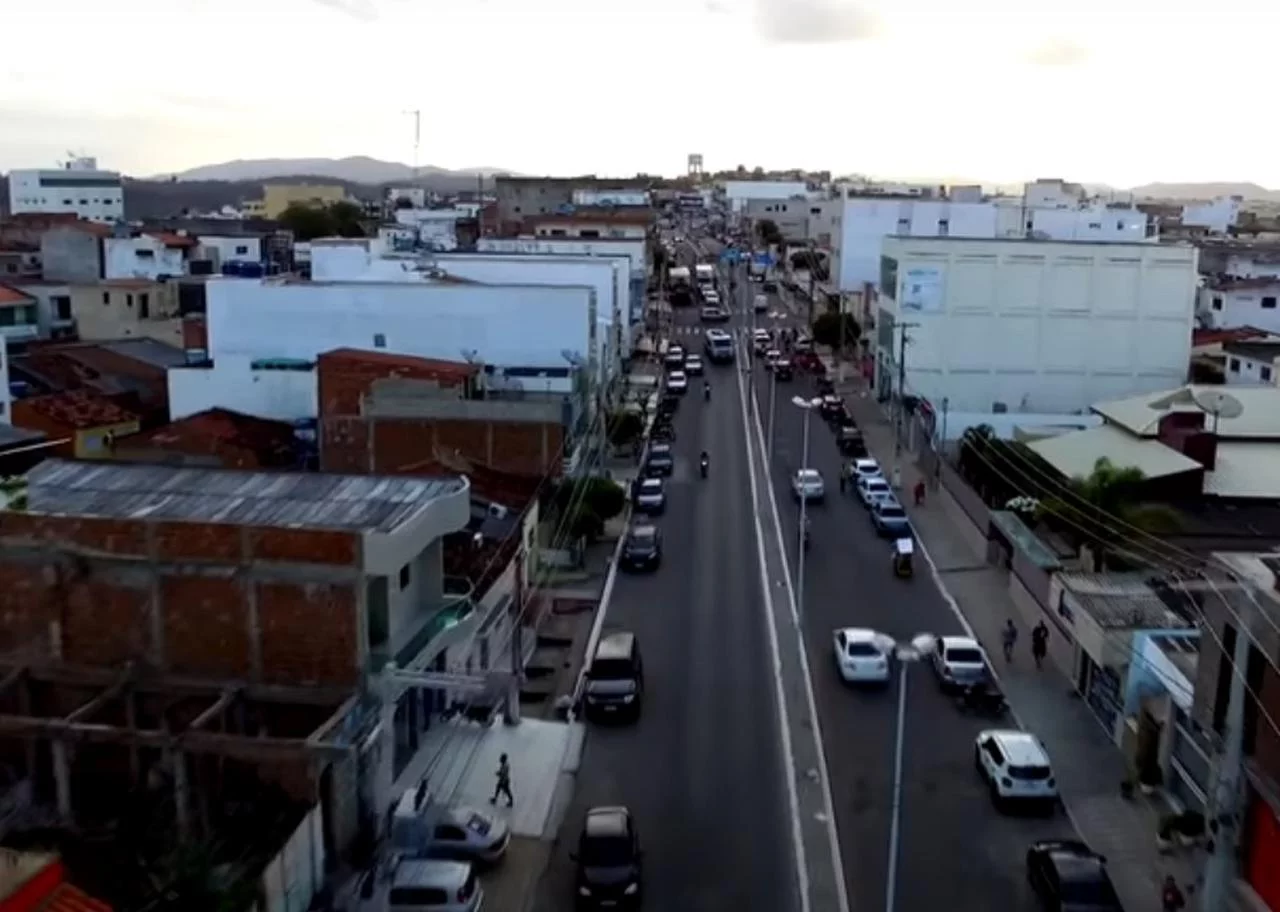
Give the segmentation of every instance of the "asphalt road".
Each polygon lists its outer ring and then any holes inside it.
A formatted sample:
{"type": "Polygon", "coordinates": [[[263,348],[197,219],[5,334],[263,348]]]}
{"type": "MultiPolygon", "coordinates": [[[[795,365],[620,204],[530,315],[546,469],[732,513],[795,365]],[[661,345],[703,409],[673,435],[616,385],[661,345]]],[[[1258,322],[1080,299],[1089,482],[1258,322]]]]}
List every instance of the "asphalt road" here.
{"type": "MultiPolygon", "coordinates": [[[[717,394],[710,403],[704,402],[696,378],[677,416],[676,469],[668,484],[668,509],[658,522],[664,537],[664,565],[653,575],[619,576],[602,631],[630,630],[638,635],[646,670],[647,702],[635,727],[590,727],[574,797],[536,904],[538,912],[564,912],[573,898],[572,866],[568,858],[587,807],[623,803],[635,812],[645,850],[645,909],[687,912],[791,912],[798,907],[789,818],[752,522],[740,405],[729,392],[733,367],[707,366],[717,394]],[[707,481],[699,479],[698,455],[704,447],[712,454],[712,470],[707,481]]],[[[694,313],[680,312],[676,321],[696,320],[694,313]]]]}
{"type": "MultiPolygon", "coordinates": [[[[863,692],[844,685],[836,671],[830,643],[834,628],[865,625],[904,640],[923,632],[945,635],[964,634],[960,622],[944,600],[922,559],[912,580],[899,580],[890,573],[891,542],[877,538],[866,512],[853,495],[840,496],[837,482],[840,457],[826,423],[815,413],[810,423],[810,464],[823,473],[829,491],[826,504],[809,509],[813,544],[806,558],[803,618],[850,905],[854,912],[885,907],[898,689],[863,692]]],[[[973,742],[979,731],[993,724],[963,714],[938,690],[931,668],[920,664],[909,671],[897,907],[903,910],[946,909],[950,912],[1029,912],[1037,908],[1024,879],[1024,854],[1034,839],[1072,835],[1071,823],[1060,813],[1052,818],[1003,816],[995,810],[973,766],[973,742]]],[[[789,477],[802,463],[804,412],[790,402],[792,395],[815,395],[810,378],[799,376],[777,387],[772,478],[785,533],[796,541],[799,511],[791,497],[789,477]]],[[[768,423],[769,374],[757,368],[755,388],[763,423],[768,423]]],[[[786,322],[766,319],[762,325],[786,322]]]]}

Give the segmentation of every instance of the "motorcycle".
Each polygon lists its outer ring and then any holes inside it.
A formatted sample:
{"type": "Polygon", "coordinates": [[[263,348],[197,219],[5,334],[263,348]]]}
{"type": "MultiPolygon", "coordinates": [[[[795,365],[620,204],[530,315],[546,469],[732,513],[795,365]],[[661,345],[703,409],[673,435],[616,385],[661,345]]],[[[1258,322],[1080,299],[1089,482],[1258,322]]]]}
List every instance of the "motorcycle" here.
{"type": "Polygon", "coordinates": [[[703,479],[707,479],[709,468],[709,462],[708,458],[704,456],[700,461],[700,474],[703,479]]]}
{"type": "Polygon", "coordinates": [[[990,680],[971,684],[961,690],[956,698],[957,705],[961,710],[993,718],[999,718],[1004,716],[1008,708],[1007,702],[1000,690],[990,680]]]}
{"type": "Polygon", "coordinates": [[[709,384],[703,386],[704,392],[704,400],[709,401],[711,397],[711,389],[709,384]]]}

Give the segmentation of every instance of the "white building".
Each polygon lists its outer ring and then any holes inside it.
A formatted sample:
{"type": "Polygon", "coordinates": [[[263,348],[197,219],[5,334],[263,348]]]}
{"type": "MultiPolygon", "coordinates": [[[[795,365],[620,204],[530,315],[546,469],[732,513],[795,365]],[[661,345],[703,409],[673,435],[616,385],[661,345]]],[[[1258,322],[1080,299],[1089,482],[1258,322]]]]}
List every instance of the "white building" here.
{"type": "Polygon", "coordinates": [[[572,196],[573,204],[579,206],[612,206],[645,207],[651,204],[650,193],[645,190],[631,188],[627,189],[574,189],[572,196]]]}
{"type": "Polygon", "coordinates": [[[1077,209],[1086,201],[1087,193],[1081,185],[1056,178],[1042,178],[1025,184],[1022,200],[1025,206],[1030,209],[1077,209]]]}
{"type": "Polygon", "coordinates": [[[631,308],[630,318],[632,323],[642,320],[650,262],[646,240],[606,238],[558,238],[536,237],[503,238],[481,237],[476,244],[479,252],[501,253],[552,254],[571,256],[626,256],[630,264],[631,288],[630,296],[631,308]]]}
{"type": "Polygon", "coordinates": [[[1221,197],[1207,203],[1193,203],[1183,207],[1181,221],[1184,226],[1203,227],[1216,234],[1226,234],[1229,228],[1236,226],[1239,216],[1242,197],[1234,196],[1230,197],[1221,197]]]}
{"type": "Polygon", "coordinates": [[[468,216],[466,212],[455,208],[436,209],[414,208],[397,210],[394,215],[397,225],[413,229],[416,233],[418,242],[427,249],[448,251],[457,249],[457,221],[468,216]]]}
{"type": "Polygon", "coordinates": [[[124,219],[123,185],[118,173],[98,169],[94,158],[77,158],[67,163],[63,168],[14,170],[9,173],[9,210],[11,214],[34,213],[73,213],[81,218],[100,223],[114,223],[124,219]]]}
{"type": "Polygon", "coordinates": [[[1046,240],[1094,242],[1156,242],[1146,214],[1133,208],[1096,205],[1080,208],[1029,207],[1024,201],[1005,199],[968,203],[937,199],[888,198],[871,196],[841,199],[841,212],[835,219],[832,252],[832,277],[841,291],[852,292],[877,283],[882,242],[889,236],[984,238],[990,239],[1031,237],[1046,240]]]}
{"type": "Polygon", "coordinates": [[[231,262],[248,263],[264,263],[263,239],[256,235],[229,235],[223,236],[200,234],[198,245],[200,249],[194,258],[212,259],[217,269],[223,264],[231,262]]]}
{"type": "Polygon", "coordinates": [[[157,280],[163,277],[174,277],[186,274],[188,257],[197,242],[189,235],[164,232],[145,233],[135,237],[112,237],[103,239],[103,277],[108,280],[129,279],[157,280]]]}
{"type": "Polygon", "coordinates": [[[1186,380],[1191,347],[1198,251],[1191,246],[1036,241],[1032,239],[885,238],[876,337],[876,385],[882,396],[896,388],[901,334],[897,327],[907,324],[906,391],[927,398],[936,409],[945,397],[953,411],[1067,413],[1087,408],[1093,402],[1174,386],[1186,380]]]}
{"type": "Polygon", "coordinates": [[[795,198],[807,198],[811,195],[807,185],[804,181],[740,181],[730,180],[723,183],[723,195],[729,209],[734,213],[741,212],[749,200],[787,200],[795,198]]]}
{"type": "Polygon", "coordinates": [[[507,381],[552,394],[573,392],[576,366],[571,358],[584,356],[596,347],[595,293],[591,288],[395,282],[310,282],[278,279],[258,280],[215,277],[206,284],[206,324],[211,367],[173,368],[168,373],[170,412],[174,420],[217,406],[261,417],[292,421],[318,417],[315,359],[323,352],[345,347],[456,361],[468,358],[532,379],[507,381]]]}
{"type": "Polygon", "coordinates": [[[425,187],[390,187],[386,189],[385,199],[389,205],[394,206],[400,200],[408,200],[411,204],[411,208],[418,209],[426,209],[430,201],[430,195],[425,187]]]}
{"type": "Polygon", "coordinates": [[[1254,327],[1274,333],[1280,333],[1280,309],[1276,306],[1280,298],[1280,277],[1266,276],[1255,278],[1228,278],[1211,280],[1198,290],[1197,319],[1201,326],[1208,329],[1230,329],[1244,327],[1254,327]]]}
{"type": "Polygon", "coordinates": [[[1280,366],[1276,365],[1280,358],[1280,338],[1225,342],[1222,346],[1224,365],[1224,375],[1227,385],[1238,386],[1280,386],[1280,366]]]}

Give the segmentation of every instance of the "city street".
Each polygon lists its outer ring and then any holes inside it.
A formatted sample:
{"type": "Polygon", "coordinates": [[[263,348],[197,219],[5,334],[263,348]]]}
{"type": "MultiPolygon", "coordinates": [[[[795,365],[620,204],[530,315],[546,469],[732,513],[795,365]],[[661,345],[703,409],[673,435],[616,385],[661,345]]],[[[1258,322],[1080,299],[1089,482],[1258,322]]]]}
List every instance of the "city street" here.
{"type": "MultiPolygon", "coordinates": [[[[707,367],[716,395],[706,403],[696,377],[676,417],[676,464],[668,486],[668,512],[657,521],[664,538],[664,564],[655,574],[618,577],[603,631],[630,630],[638,635],[645,667],[647,693],[640,723],[627,727],[590,726],[574,796],[537,901],[538,912],[563,912],[574,898],[573,867],[568,857],[587,807],[623,803],[635,812],[644,847],[645,909],[788,912],[798,909],[793,847],[753,523],[739,398],[732,394],[733,367],[707,367]],[[711,454],[710,478],[699,479],[698,454],[705,447],[711,454]]],[[[677,321],[696,319],[696,311],[676,314],[677,321]]]]}
{"type": "MultiPolygon", "coordinates": [[[[899,580],[890,573],[891,542],[877,538],[868,515],[852,493],[841,496],[838,486],[839,453],[826,423],[815,413],[810,421],[810,465],[824,474],[828,502],[810,508],[812,545],[807,555],[802,615],[832,790],[851,909],[884,908],[891,817],[897,688],[862,693],[844,684],[835,670],[831,640],[833,629],[844,626],[870,626],[903,641],[920,632],[954,636],[965,632],[918,555],[914,579],[899,580]]],[[[1005,817],[996,811],[973,765],[973,741],[978,732],[993,723],[964,715],[939,691],[931,668],[921,663],[909,670],[897,908],[986,912],[995,908],[1012,912],[1037,908],[1025,881],[1024,856],[1028,844],[1038,838],[1072,835],[1068,818],[1005,817]]],[[[814,396],[812,380],[799,374],[793,382],[777,384],[772,478],[785,534],[794,544],[798,531],[798,508],[791,495],[790,474],[802,466],[804,412],[790,401],[794,395],[814,396]]],[[[767,438],[770,374],[757,367],[754,380],[762,426],[767,438]]],[[[783,321],[768,319],[760,325],[780,325],[783,321]]],[[[795,576],[796,553],[790,555],[795,576]]]]}

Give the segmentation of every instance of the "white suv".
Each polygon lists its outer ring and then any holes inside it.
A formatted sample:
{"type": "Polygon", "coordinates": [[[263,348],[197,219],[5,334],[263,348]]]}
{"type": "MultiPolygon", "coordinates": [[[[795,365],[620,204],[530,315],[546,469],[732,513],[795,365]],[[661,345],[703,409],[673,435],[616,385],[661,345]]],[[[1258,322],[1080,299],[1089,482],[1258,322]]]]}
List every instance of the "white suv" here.
{"type": "Polygon", "coordinates": [[[975,766],[990,788],[992,799],[997,805],[1007,800],[1047,803],[1051,811],[1058,801],[1058,790],[1047,753],[1039,739],[1030,733],[1014,730],[985,730],[977,736],[974,749],[975,766]]]}

